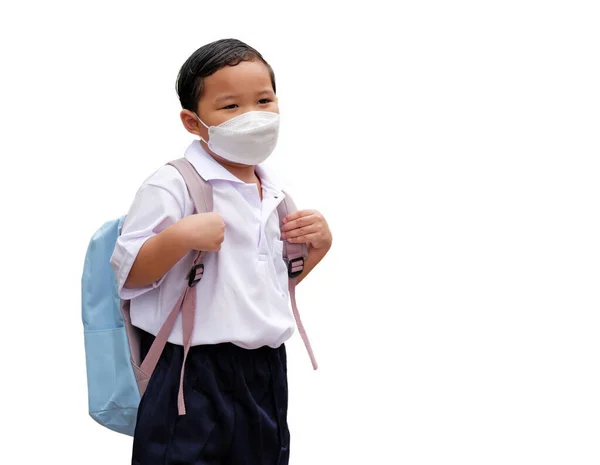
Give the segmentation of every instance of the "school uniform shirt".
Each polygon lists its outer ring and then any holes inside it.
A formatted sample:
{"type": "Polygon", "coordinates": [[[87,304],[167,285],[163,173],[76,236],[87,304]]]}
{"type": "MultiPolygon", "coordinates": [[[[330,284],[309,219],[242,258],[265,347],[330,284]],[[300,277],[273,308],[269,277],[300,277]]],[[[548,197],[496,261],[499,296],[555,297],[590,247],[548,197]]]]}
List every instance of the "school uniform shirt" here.
{"type": "MultiPolygon", "coordinates": [[[[258,165],[256,172],[261,181],[263,198],[261,202],[256,184],[248,184],[235,177],[205,151],[199,141],[194,141],[186,151],[185,156],[203,178],[211,184],[213,191],[214,211],[221,215],[225,224],[225,237],[220,250],[214,253],[207,253],[204,260],[205,269],[203,277],[196,287],[197,305],[192,345],[211,344],[229,342],[246,349],[255,349],[264,346],[276,348],[290,338],[295,329],[295,322],[289,303],[287,268],[283,259],[283,251],[277,207],[284,197],[282,190],[274,183],[264,167],[258,165]]],[[[131,324],[156,335],[187,285],[187,278],[197,252],[191,251],[159,280],[146,287],[131,289],[125,287],[125,283],[135,260],[144,242],[185,217],[194,213],[194,206],[183,178],[173,166],[166,165],[145,181],[135,197],[110,261],[116,275],[119,295],[123,300],[130,300],[131,324]]],[[[180,314],[169,339],[171,343],[182,345],[182,325],[180,314]]]]}

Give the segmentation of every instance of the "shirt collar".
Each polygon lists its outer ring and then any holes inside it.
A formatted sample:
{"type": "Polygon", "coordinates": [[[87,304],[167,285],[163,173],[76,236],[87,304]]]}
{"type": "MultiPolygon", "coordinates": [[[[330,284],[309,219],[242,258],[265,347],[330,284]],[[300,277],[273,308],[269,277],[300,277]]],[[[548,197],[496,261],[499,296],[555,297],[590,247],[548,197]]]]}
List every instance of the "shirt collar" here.
{"type": "MultiPolygon", "coordinates": [[[[228,181],[239,184],[244,184],[244,182],[237,178],[220,164],[204,149],[199,140],[195,140],[190,144],[185,153],[185,157],[194,167],[197,171],[206,181],[221,180],[228,181]]],[[[274,182],[270,171],[263,164],[256,166],[256,172],[265,190],[270,191],[276,194],[282,193],[282,189],[274,182]]]]}
{"type": "Polygon", "coordinates": [[[263,189],[275,195],[282,195],[283,191],[281,187],[274,181],[271,175],[271,171],[264,166],[264,164],[256,166],[256,173],[260,180],[262,185],[263,189]]]}

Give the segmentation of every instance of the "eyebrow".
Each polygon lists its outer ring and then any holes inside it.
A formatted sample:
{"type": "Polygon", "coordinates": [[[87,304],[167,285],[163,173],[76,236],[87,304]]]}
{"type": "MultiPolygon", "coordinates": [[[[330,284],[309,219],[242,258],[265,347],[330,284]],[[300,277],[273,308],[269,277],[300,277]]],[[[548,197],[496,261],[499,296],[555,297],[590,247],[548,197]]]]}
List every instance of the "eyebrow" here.
{"type": "Polygon", "coordinates": [[[239,97],[235,94],[224,94],[219,96],[215,99],[215,102],[218,102],[216,103],[223,101],[239,97]]]}
{"type": "MultiPolygon", "coordinates": [[[[215,98],[215,102],[218,103],[229,100],[239,98],[238,94],[227,93],[229,94],[222,94],[215,98]]],[[[269,95],[274,95],[274,91],[270,88],[265,88],[257,93],[256,95],[258,96],[269,95]]]]}

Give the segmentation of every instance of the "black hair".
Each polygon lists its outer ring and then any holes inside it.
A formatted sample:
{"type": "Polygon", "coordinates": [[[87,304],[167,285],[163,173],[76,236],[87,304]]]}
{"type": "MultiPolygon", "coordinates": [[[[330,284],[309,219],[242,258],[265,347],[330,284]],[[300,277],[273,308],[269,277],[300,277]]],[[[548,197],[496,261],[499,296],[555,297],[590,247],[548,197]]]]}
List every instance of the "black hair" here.
{"type": "Polygon", "coordinates": [[[258,60],[265,64],[269,72],[273,89],[276,93],[275,75],[271,67],[257,50],[236,39],[222,39],[203,46],[194,52],[186,61],[181,68],[178,74],[176,88],[182,108],[195,112],[204,89],[203,83],[205,78],[213,74],[226,66],[234,66],[243,61],[251,61],[258,60]]]}

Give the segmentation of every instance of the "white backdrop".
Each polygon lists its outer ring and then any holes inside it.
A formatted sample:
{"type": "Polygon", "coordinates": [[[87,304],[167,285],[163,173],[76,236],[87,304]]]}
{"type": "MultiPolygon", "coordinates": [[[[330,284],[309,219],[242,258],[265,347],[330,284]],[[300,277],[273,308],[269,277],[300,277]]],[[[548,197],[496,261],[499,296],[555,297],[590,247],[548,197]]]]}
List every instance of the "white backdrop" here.
{"type": "Polygon", "coordinates": [[[298,337],[289,343],[292,465],[317,464],[487,465],[600,464],[599,215],[600,17],[596,2],[573,1],[258,2],[56,1],[3,2],[0,8],[1,215],[2,283],[1,393],[3,434],[1,463],[127,464],[132,440],[101,428],[88,418],[79,285],[86,245],[93,232],[105,221],[125,213],[141,181],[168,160],[179,157],[191,139],[179,123],[175,81],[180,66],[196,48],[217,38],[236,37],[259,49],[275,69],[283,121],[280,142],[272,163],[301,207],[321,209],[334,232],[334,249],[299,291],[299,302],[322,369],[314,374],[298,337]]]}

